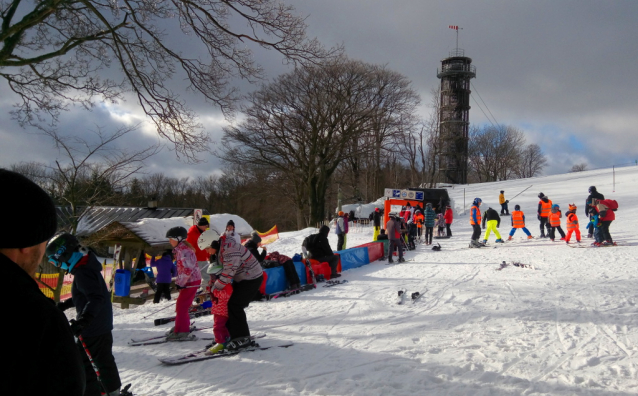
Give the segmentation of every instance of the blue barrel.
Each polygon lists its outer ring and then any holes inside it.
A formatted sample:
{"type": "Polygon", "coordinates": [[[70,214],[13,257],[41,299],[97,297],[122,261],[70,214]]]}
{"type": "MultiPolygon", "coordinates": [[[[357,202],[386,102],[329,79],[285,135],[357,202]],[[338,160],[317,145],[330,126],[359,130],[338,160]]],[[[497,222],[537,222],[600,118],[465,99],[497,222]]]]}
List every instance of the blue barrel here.
{"type": "Polygon", "coordinates": [[[129,270],[121,269],[117,269],[115,276],[115,289],[114,294],[117,296],[128,296],[130,293],[131,277],[131,273],[129,270]]]}

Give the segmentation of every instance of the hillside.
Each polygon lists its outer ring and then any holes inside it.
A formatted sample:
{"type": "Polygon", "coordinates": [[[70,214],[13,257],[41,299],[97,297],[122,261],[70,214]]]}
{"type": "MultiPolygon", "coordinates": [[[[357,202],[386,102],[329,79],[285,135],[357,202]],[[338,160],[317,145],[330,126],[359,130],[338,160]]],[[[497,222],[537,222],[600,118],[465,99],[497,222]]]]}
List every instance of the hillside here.
{"type": "MultiPolygon", "coordinates": [[[[133,382],[132,390],[141,395],[424,395],[635,395],[638,391],[638,312],[636,290],[638,283],[638,240],[635,223],[638,213],[638,166],[615,170],[615,179],[610,169],[467,186],[448,190],[454,202],[453,239],[442,240],[440,253],[422,245],[405,256],[414,260],[395,266],[378,262],[342,273],[348,284],[330,288],[322,288],[276,301],[252,303],[247,311],[251,331],[267,333],[264,344],[271,340],[293,340],[294,347],[248,353],[233,357],[172,367],[162,366],[156,358],[183,353],[205,346],[205,341],[138,347],[126,346],[130,338],[162,333],[168,326],[153,327],[152,319],[172,310],[143,319],[166,304],[140,306],[129,310],[115,309],[114,352],[124,383],[133,382]],[[520,230],[513,241],[495,248],[467,249],[471,234],[467,212],[474,197],[482,197],[485,206],[498,207],[498,191],[504,189],[507,199],[530,187],[510,203],[510,210],[518,203],[527,214],[527,228],[536,236],[540,233],[536,216],[537,195],[541,191],[566,211],[567,203],[576,203],[583,233],[586,220],[583,209],[589,185],[594,185],[608,198],[616,199],[620,205],[610,231],[620,246],[605,248],[574,248],[544,239],[525,240],[520,230]],[[416,304],[396,305],[398,289],[425,294],[416,304]],[[507,267],[498,272],[501,261],[529,264],[535,269],[507,267]]],[[[268,248],[291,256],[300,251],[301,240],[315,230],[309,229],[284,234],[268,248]]],[[[371,241],[372,228],[353,228],[348,237],[348,246],[371,241]]],[[[511,226],[505,216],[499,230],[506,238],[511,226]]],[[[211,316],[195,320],[199,325],[213,325],[211,316]]],[[[211,338],[212,329],[197,333],[211,338]]],[[[331,246],[336,247],[336,236],[330,234],[331,246]]]]}

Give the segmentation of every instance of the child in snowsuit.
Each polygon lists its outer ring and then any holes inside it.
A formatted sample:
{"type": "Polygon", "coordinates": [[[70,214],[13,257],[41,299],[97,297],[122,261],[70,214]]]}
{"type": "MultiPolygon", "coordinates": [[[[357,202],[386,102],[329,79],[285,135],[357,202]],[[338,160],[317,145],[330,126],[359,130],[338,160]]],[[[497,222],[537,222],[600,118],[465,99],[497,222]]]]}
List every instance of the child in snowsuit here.
{"type": "Polygon", "coordinates": [[[546,196],[541,192],[538,196],[540,200],[538,204],[538,219],[540,222],[540,238],[544,238],[549,237],[549,233],[551,228],[549,221],[549,217],[551,210],[552,205],[552,201],[546,196]],[[545,227],[547,230],[547,236],[545,233],[545,227]]]}
{"type": "Polygon", "coordinates": [[[493,231],[497,238],[496,243],[504,243],[499,232],[497,228],[500,227],[500,217],[498,213],[493,209],[490,206],[485,213],[482,221],[482,225],[485,230],[486,225],[487,223],[487,228],[484,237],[483,243],[486,244],[491,233],[493,231]]]}
{"type": "Polygon", "coordinates": [[[590,213],[590,223],[593,230],[593,235],[595,240],[592,244],[592,246],[600,246],[603,240],[601,231],[600,230],[601,223],[599,218],[599,214],[595,206],[589,207],[590,213]]]}
{"type": "Polygon", "coordinates": [[[176,265],[173,264],[172,251],[168,250],[162,254],[161,259],[155,260],[155,256],[151,257],[150,265],[157,268],[157,274],[156,279],[157,285],[157,289],[155,293],[153,302],[156,304],[160,302],[163,295],[169,302],[171,299],[170,287],[172,278],[177,275],[176,265]]]}
{"type": "Polygon", "coordinates": [[[560,210],[559,205],[553,203],[549,217],[550,228],[549,232],[549,236],[552,242],[555,238],[555,233],[557,229],[561,236],[561,240],[565,240],[565,234],[561,227],[561,223],[562,213],[560,210]]]}
{"type": "Polygon", "coordinates": [[[437,216],[437,226],[438,230],[437,231],[437,235],[438,237],[442,237],[444,236],[445,228],[445,220],[442,213],[439,213],[437,216]]]}
{"type": "Polygon", "coordinates": [[[578,218],[576,212],[577,207],[573,204],[569,204],[569,209],[566,214],[567,224],[567,234],[565,240],[568,245],[572,234],[575,232],[577,242],[580,242],[581,238],[581,234],[579,228],[578,218]]]}
{"type": "Polygon", "coordinates": [[[528,239],[532,239],[531,233],[529,231],[525,226],[525,217],[524,213],[520,209],[520,205],[515,205],[515,210],[511,214],[511,222],[512,228],[509,234],[508,241],[512,240],[513,236],[517,229],[521,228],[526,235],[528,239]]]}
{"type": "Polygon", "coordinates": [[[470,210],[470,223],[473,229],[470,245],[469,246],[474,248],[483,246],[478,242],[481,231],[481,216],[480,205],[482,204],[482,200],[479,198],[474,198],[473,205],[470,210]]]}
{"type": "Polygon", "coordinates": [[[229,317],[228,308],[228,302],[232,294],[232,285],[228,284],[221,290],[215,289],[213,285],[223,270],[223,266],[217,263],[211,263],[207,271],[210,276],[210,282],[207,288],[210,294],[212,303],[211,312],[214,316],[214,320],[213,330],[216,344],[212,345],[206,354],[215,354],[225,349],[225,343],[230,340],[230,334],[226,326],[229,317]]]}

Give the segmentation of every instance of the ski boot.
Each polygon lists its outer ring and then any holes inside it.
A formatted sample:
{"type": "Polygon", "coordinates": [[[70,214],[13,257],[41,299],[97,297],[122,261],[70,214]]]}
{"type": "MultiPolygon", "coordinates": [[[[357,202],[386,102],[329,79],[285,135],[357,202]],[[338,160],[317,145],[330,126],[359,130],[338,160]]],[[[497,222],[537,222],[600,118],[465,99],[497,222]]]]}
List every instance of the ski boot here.
{"type": "Polygon", "coordinates": [[[182,332],[176,333],[174,332],[172,333],[166,337],[166,341],[170,342],[175,341],[194,341],[198,339],[195,335],[188,332],[182,332]]]}
{"type": "Polygon", "coordinates": [[[530,236],[527,236],[528,241],[529,239],[533,239],[533,236],[529,235],[530,236]]]}
{"type": "Polygon", "coordinates": [[[496,240],[495,243],[504,243],[504,241],[503,240],[499,238],[499,239],[496,240]]]}
{"type": "Polygon", "coordinates": [[[510,241],[513,239],[512,235],[511,237],[510,235],[507,240],[510,241]]]}
{"type": "Polygon", "coordinates": [[[398,263],[402,263],[406,261],[405,260],[402,256],[400,259],[399,257],[398,263]]]}
{"type": "Polygon", "coordinates": [[[226,349],[226,347],[224,343],[218,343],[214,345],[205,352],[205,355],[212,355],[220,353],[226,349]]]}
{"type": "Polygon", "coordinates": [[[257,347],[259,346],[256,342],[249,337],[248,336],[246,337],[240,337],[233,340],[229,341],[225,347],[227,349],[230,351],[238,351],[252,346],[257,347]]]}

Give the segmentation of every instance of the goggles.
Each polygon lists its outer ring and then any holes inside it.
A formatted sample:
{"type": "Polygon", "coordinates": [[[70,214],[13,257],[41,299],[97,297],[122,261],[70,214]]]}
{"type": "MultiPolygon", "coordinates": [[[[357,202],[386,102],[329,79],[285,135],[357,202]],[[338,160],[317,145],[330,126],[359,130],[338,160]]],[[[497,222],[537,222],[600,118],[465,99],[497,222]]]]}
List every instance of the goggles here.
{"type": "Polygon", "coordinates": [[[68,260],[64,261],[61,260],[61,254],[56,253],[48,256],[48,262],[59,268],[63,269],[68,273],[72,271],[75,266],[84,256],[85,252],[80,251],[76,252],[73,252],[68,260]]]}

